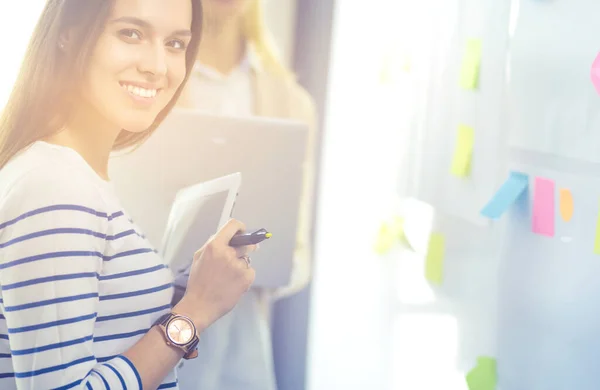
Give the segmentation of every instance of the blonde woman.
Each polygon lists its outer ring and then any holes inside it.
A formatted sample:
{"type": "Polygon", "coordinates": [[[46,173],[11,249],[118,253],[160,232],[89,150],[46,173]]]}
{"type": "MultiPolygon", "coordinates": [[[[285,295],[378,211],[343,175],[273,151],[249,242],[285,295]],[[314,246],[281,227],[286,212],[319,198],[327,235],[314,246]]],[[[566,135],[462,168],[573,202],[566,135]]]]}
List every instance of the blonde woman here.
{"type": "Polygon", "coordinates": [[[291,71],[282,63],[265,25],[263,1],[259,0],[202,0],[205,13],[202,39],[195,69],[179,102],[180,106],[202,110],[213,114],[237,116],[260,116],[298,119],[310,125],[309,143],[299,222],[297,247],[290,285],[277,291],[268,291],[256,288],[250,291],[233,311],[217,322],[204,333],[199,345],[201,357],[193,362],[185,362],[180,369],[180,384],[183,389],[224,390],[233,389],[256,390],[274,390],[275,384],[268,314],[269,303],[276,298],[293,294],[306,286],[310,278],[309,236],[314,153],[315,125],[315,109],[312,99],[297,83],[291,71]]]}

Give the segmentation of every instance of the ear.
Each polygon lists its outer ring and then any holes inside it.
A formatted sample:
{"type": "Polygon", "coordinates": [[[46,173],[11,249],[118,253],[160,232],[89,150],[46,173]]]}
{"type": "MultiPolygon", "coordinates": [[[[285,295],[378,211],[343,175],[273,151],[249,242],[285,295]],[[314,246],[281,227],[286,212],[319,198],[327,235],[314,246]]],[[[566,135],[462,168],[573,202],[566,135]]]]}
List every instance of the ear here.
{"type": "Polygon", "coordinates": [[[75,33],[73,28],[69,28],[61,33],[59,37],[58,43],[59,49],[66,52],[70,48],[75,36],[75,33]]]}

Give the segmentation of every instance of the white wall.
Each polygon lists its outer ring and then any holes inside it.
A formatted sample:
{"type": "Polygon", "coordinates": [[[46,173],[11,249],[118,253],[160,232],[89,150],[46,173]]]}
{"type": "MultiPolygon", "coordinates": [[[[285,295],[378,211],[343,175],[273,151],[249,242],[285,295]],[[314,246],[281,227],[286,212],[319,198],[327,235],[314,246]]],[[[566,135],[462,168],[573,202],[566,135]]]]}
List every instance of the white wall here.
{"type": "MultiPolygon", "coordinates": [[[[405,164],[417,152],[425,161],[436,160],[432,146],[449,146],[447,142],[435,139],[420,150],[420,133],[413,131],[422,121],[421,105],[429,102],[428,85],[447,78],[456,86],[456,77],[441,60],[455,52],[446,50],[449,39],[459,39],[454,27],[468,23],[452,23],[465,1],[432,0],[420,2],[375,0],[369,6],[379,12],[365,13],[361,2],[337,2],[333,33],[327,113],[323,143],[322,165],[316,233],[314,281],[312,293],[308,378],[309,390],[342,389],[466,390],[465,375],[478,355],[495,355],[495,263],[489,259],[494,250],[486,236],[462,220],[444,220],[444,225],[437,227],[447,238],[445,283],[441,288],[433,288],[424,280],[424,259],[418,255],[395,250],[385,256],[378,256],[373,249],[374,239],[381,220],[393,214],[395,197],[408,192],[405,183],[398,185],[398,177],[407,173],[417,176],[423,172],[418,164],[405,164]],[[410,54],[411,71],[408,75],[400,71],[402,61],[391,66],[389,80],[382,80],[382,66],[390,52],[400,56],[410,54]],[[470,243],[466,249],[456,244],[470,243]]],[[[446,175],[449,169],[449,164],[440,167],[440,175],[446,175]]],[[[440,111],[440,105],[430,108],[427,114],[440,111]]],[[[451,124],[446,123],[443,128],[452,133],[451,124]]]]}
{"type": "Polygon", "coordinates": [[[598,308],[600,268],[594,249],[600,189],[600,99],[592,86],[589,72],[599,44],[598,0],[544,1],[516,0],[435,0],[411,2],[427,6],[423,19],[402,20],[401,2],[378,0],[370,4],[378,13],[365,13],[360,2],[337,2],[323,151],[310,336],[309,390],[357,389],[465,390],[464,374],[481,354],[498,358],[499,390],[596,390],[600,379],[597,363],[600,357],[600,312],[598,308]],[[446,235],[444,285],[430,290],[432,302],[414,303],[418,285],[423,283],[422,259],[406,257],[396,251],[383,258],[372,252],[372,240],[379,216],[389,211],[388,198],[396,194],[396,173],[409,169],[420,181],[416,195],[433,203],[442,219],[436,229],[446,235]],[[508,175],[506,160],[517,170],[533,177],[539,176],[555,180],[557,188],[572,189],[577,211],[569,223],[556,216],[556,235],[552,238],[531,233],[532,214],[515,207],[501,220],[509,224],[475,225],[467,213],[478,215],[485,202],[471,196],[484,185],[489,200],[493,195],[484,180],[501,181],[508,175]],[[414,22],[411,38],[428,56],[426,63],[413,63],[413,72],[427,71],[428,82],[404,100],[399,96],[382,100],[381,88],[376,88],[381,37],[407,34],[381,31],[414,22]],[[463,121],[473,125],[477,134],[472,162],[475,169],[486,169],[487,178],[473,176],[462,183],[448,175],[456,127],[463,121]],[[423,122],[421,133],[408,140],[418,163],[399,168],[403,145],[401,120],[384,116],[383,103],[403,111],[412,102],[420,103],[422,91],[428,94],[412,123],[423,122]],[[468,37],[482,37],[483,53],[479,89],[464,92],[457,87],[464,43],[468,37]],[[471,188],[458,196],[451,186],[466,184],[471,188]],[[507,152],[494,164],[488,162],[497,150],[507,152]],[[395,265],[402,269],[395,276],[389,272],[395,265]],[[456,12],[444,12],[444,7],[455,8],[456,12]],[[459,205],[473,206],[459,211],[459,205]],[[499,140],[491,147],[486,141],[499,140]]]}

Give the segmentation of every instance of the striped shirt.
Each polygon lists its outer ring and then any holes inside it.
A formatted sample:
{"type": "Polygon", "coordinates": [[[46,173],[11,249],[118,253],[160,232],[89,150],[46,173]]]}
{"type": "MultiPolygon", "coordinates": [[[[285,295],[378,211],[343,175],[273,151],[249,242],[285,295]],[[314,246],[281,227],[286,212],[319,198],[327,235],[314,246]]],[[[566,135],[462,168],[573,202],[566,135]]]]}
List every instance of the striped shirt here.
{"type": "MultiPolygon", "coordinates": [[[[141,379],[134,365],[122,354],[139,340],[162,314],[169,312],[173,292],[171,272],[121,207],[110,183],[101,179],[75,150],[38,141],[11,160],[0,172],[0,389],[141,389],[141,379]]],[[[178,388],[174,370],[165,379],[159,389],[178,388]]]]}

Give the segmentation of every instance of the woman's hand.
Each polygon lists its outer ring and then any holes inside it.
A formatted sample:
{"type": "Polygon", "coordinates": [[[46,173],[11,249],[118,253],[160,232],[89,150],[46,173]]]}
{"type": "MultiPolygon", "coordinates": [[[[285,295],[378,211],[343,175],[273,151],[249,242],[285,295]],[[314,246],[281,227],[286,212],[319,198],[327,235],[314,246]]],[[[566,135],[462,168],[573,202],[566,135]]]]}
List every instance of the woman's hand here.
{"type": "Polygon", "coordinates": [[[248,290],[254,281],[255,273],[243,257],[255,249],[255,245],[236,248],[229,246],[229,242],[234,235],[245,230],[245,226],[239,221],[232,219],[199,250],[195,253],[187,285],[187,289],[184,296],[174,309],[176,313],[188,316],[193,320],[200,332],[231,310],[248,290]]]}

